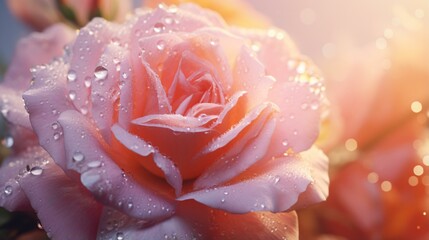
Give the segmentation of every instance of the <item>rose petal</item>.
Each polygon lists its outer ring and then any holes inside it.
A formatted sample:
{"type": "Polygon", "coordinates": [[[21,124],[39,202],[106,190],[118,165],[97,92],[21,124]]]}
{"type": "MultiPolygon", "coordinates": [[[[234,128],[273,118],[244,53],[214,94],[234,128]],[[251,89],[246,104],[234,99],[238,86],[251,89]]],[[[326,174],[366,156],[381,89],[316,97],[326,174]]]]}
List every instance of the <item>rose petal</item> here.
{"type": "MultiPolygon", "coordinates": [[[[181,196],[178,200],[184,200],[193,199],[211,207],[234,213],[245,213],[251,211],[267,211],[278,212],[290,209],[297,201],[299,196],[307,190],[317,189],[317,193],[326,193],[328,185],[326,181],[327,179],[327,158],[319,149],[312,148],[308,154],[295,155],[273,159],[267,163],[255,167],[247,171],[227,185],[198,191],[181,196]],[[317,187],[309,188],[310,184],[317,185],[317,187]],[[322,175],[324,179],[314,179],[322,175]],[[315,162],[321,162],[321,165],[314,165],[315,162]],[[306,158],[311,156],[311,159],[306,158]]],[[[325,199],[327,195],[313,194],[313,198],[309,199],[309,204],[321,201],[325,199]]]]}
{"type": "Polygon", "coordinates": [[[0,89],[0,103],[2,116],[6,118],[8,122],[13,123],[13,125],[19,125],[26,128],[31,129],[31,125],[29,119],[28,113],[26,111],[24,106],[24,102],[22,98],[22,91],[17,91],[13,89],[6,87],[1,86],[0,89]]]}
{"type": "MultiPolygon", "coordinates": [[[[51,238],[72,239],[94,239],[97,232],[97,228],[101,211],[101,206],[83,186],[77,184],[65,175],[61,169],[50,160],[46,160],[50,162],[39,166],[40,170],[34,169],[38,166],[34,167],[19,180],[20,185],[30,201],[32,206],[37,213],[42,225],[51,238]]],[[[46,153],[46,159],[50,159],[49,158],[46,153]]]]}
{"type": "Polygon", "coordinates": [[[4,207],[10,211],[23,210],[31,210],[30,204],[25,194],[22,190],[19,182],[22,177],[27,171],[27,166],[32,166],[42,157],[48,157],[45,151],[39,147],[29,147],[18,154],[14,154],[5,159],[2,163],[0,170],[0,206],[4,207]]]}
{"type": "MultiPolygon", "coordinates": [[[[116,43],[111,43],[106,46],[103,53],[100,57],[97,66],[99,68],[106,72],[106,77],[100,78],[92,75],[91,94],[92,105],[90,110],[92,119],[94,120],[101,133],[106,141],[110,143],[110,128],[115,120],[114,118],[116,105],[120,102],[120,94],[119,83],[120,73],[117,69],[118,64],[128,55],[128,51],[116,43]]],[[[86,92],[86,89],[82,90],[86,92]]]]}
{"type": "Polygon", "coordinates": [[[280,114],[275,136],[270,151],[280,153],[285,151],[285,149],[291,148],[296,152],[304,151],[312,145],[318,136],[319,132],[320,115],[322,110],[323,103],[320,95],[313,93],[310,86],[306,85],[309,83],[283,82],[277,81],[271,90],[268,94],[268,100],[274,103],[282,110],[280,114]]]}
{"type": "MultiPolygon", "coordinates": [[[[68,144],[65,149],[66,160],[69,168],[81,173],[80,177],[83,184],[96,198],[104,204],[115,208],[131,216],[143,219],[154,219],[170,215],[172,212],[165,211],[166,208],[170,209],[174,209],[174,204],[168,199],[168,195],[163,192],[164,185],[157,184],[155,180],[149,179],[144,173],[139,176],[130,176],[116,165],[110,156],[115,154],[115,159],[123,159],[120,153],[105,152],[112,148],[102,141],[101,136],[97,133],[93,124],[89,123],[85,117],[76,111],[66,111],[60,115],[58,121],[64,129],[64,139],[68,144]]],[[[140,167],[136,163],[127,162],[134,165],[137,171],[140,167]]]]}
{"type": "Polygon", "coordinates": [[[146,116],[133,120],[132,123],[138,126],[147,127],[151,127],[166,128],[170,129],[178,134],[181,133],[189,133],[204,132],[212,130],[211,129],[203,126],[215,118],[211,117],[201,118],[187,117],[182,115],[176,114],[164,114],[160,115],[156,114],[146,116]]]}
{"type": "Polygon", "coordinates": [[[267,156],[267,150],[271,141],[272,134],[276,124],[276,120],[272,118],[273,110],[271,105],[263,105],[262,107],[250,113],[237,126],[233,126],[231,130],[213,141],[211,146],[222,148],[230,140],[227,135],[242,135],[240,136],[234,136],[234,141],[236,141],[232,146],[222,151],[220,159],[217,159],[206,171],[202,173],[194,183],[194,189],[209,188],[223,183],[238,175],[260,160],[273,157],[274,156],[267,156]],[[251,119],[249,116],[256,115],[256,119],[251,119]]]}
{"type": "Polygon", "coordinates": [[[135,135],[130,134],[125,130],[117,125],[112,126],[112,132],[119,142],[120,142],[128,149],[142,156],[146,156],[153,155],[153,159],[158,167],[162,170],[165,176],[168,183],[175,189],[176,195],[180,194],[182,186],[182,178],[179,171],[175,166],[173,162],[161,154],[155,149],[150,145],[143,140],[139,138],[135,135]]]}
{"type": "Polygon", "coordinates": [[[34,33],[20,40],[17,45],[15,54],[8,70],[5,74],[2,86],[6,86],[12,89],[23,91],[28,88],[32,76],[29,69],[37,65],[46,64],[54,58],[62,55],[64,46],[70,42],[71,42],[75,35],[74,31],[70,28],[61,24],[56,24],[41,33],[34,33]]]}
{"type": "Polygon", "coordinates": [[[248,94],[248,98],[249,100],[247,104],[248,109],[252,108],[259,103],[267,100],[269,91],[273,86],[276,80],[271,76],[267,76],[266,73],[265,66],[260,62],[256,59],[255,55],[251,53],[247,47],[241,47],[241,50],[236,60],[233,73],[234,73],[234,83],[236,85],[232,88],[246,91],[248,94]]]}
{"type": "Polygon", "coordinates": [[[101,222],[99,239],[114,239],[120,237],[127,239],[203,239],[209,240],[224,239],[298,239],[298,224],[297,217],[295,212],[281,213],[258,212],[236,215],[217,210],[212,209],[192,201],[188,201],[181,204],[176,214],[164,221],[153,224],[149,222],[144,222],[133,219],[114,210],[106,209],[101,222]]]}
{"type": "Polygon", "coordinates": [[[124,128],[128,129],[133,116],[132,117],[134,105],[133,100],[133,84],[132,84],[134,77],[134,71],[132,71],[131,66],[130,59],[128,58],[122,61],[120,65],[120,79],[119,83],[120,93],[120,103],[119,101],[120,106],[118,112],[118,124],[124,128]]]}
{"type": "Polygon", "coordinates": [[[85,82],[95,78],[94,73],[100,57],[104,51],[106,46],[112,38],[115,32],[119,31],[116,25],[112,24],[107,24],[105,19],[100,18],[96,18],[90,22],[90,23],[80,30],[75,42],[72,48],[70,66],[66,71],[74,71],[76,75],[75,80],[68,82],[68,87],[69,91],[73,91],[76,95],[75,99],[73,103],[77,110],[84,109],[88,110],[92,106],[88,106],[90,90],[85,88],[85,82]]]}
{"type": "MultiPolygon", "coordinates": [[[[247,127],[253,125],[253,122],[257,121],[259,117],[264,111],[271,112],[277,111],[272,104],[266,103],[267,104],[262,104],[256,107],[251,111],[238,123],[231,127],[231,129],[217,138],[216,138],[201,151],[201,155],[203,155],[214,152],[224,147],[236,139],[239,134],[247,127]]],[[[265,119],[261,120],[264,121],[265,119]]]]}
{"type": "Polygon", "coordinates": [[[30,120],[34,131],[38,137],[40,145],[48,151],[57,164],[66,170],[66,165],[64,151],[64,140],[62,137],[62,130],[57,121],[59,114],[66,110],[73,109],[73,106],[67,96],[66,84],[67,66],[61,59],[46,67],[38,67],[36,72],[34,74],[35,80],[30,89],[23,93],[23,97],[28,111],[30,115],[30,120]]]}
{"type": "Polygon", "coordinates": [[[286,81],[293,71],[292,69],[289,69],[288,64],[290,60],[296,59],[301,56],[297,49],[298,49],[290,38],[287,33],[279,29],[260,30],[254,29],[250,31],[246,29],[236,29],[231,30],[235,33],[247,39],[251,39],[255,50],[261,63],[266,67],[266,74],[271,75],[278,81],[286,81]]]}
{"type": "Polygon", "coordinates": [[[31,129],[31,127],[28,114],[24,107],[24,104],[22,98],[22,91],[26,90],[30,85],[32,75],[29,69],[37,65],[48,63],[54,57],[61,55],[63,50],[64,45],[70,42],[74,36],[74,31],[63,25],[59,24],[51,27],[41,33],[34,33],[20,40],[17,45],[15,54],[10,66],[5,74],[3,83],[0,87],[1,105],[2,113],[7,120],[15,125],[19,125],[31,129]]]}

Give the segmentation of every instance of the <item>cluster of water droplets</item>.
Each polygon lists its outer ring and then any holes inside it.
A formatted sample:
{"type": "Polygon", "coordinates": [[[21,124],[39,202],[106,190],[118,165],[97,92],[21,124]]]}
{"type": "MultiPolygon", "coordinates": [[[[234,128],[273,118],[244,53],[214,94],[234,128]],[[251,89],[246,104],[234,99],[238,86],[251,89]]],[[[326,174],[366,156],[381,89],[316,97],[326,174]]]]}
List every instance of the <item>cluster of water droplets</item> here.
{"type": "Polygon", "coordinates": [[[7,181],[3,187],[3,191],[0,194],[0,198],[4,199],[10,197],[15,191],[20,191],[19,187],[19,183],[23,177],[33,176],[37,177],[42,175],[46,167],[50,161],[48,157],[44,151],[42,151],[36,147],[29,147],[17,157],[15,161],[9,163],[2,167],[7,167],[13,169],[20,169],[17,174],[14,178],[7,181]],[[32,159],[30,163],[27,163],[28,159],[32,159]]]}

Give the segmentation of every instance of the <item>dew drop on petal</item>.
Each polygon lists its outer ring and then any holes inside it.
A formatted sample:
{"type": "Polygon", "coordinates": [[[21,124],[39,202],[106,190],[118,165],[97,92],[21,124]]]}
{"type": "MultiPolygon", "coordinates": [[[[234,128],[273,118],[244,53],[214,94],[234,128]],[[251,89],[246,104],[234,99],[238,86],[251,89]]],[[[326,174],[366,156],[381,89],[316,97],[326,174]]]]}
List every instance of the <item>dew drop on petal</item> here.
{"type": "Polygon", "coordinates": [[[101,162],[99,161],[93,161],[91,162],[90,162],[86,165],[91,168],[96,168],[101,166],[101,162]]]}
{"type": "Polygon", "coordinates": [[[59,140],[59,139],[61,135],[60,133],[56,132],[56,134],[55,132],[53,136],[54,140],[59,140]]]}
{"type": "Polygon", "coordinates": [[[43,171],[44,170],[40,167],[38,166],[34,166],[36,167],[32,167],[30,170],[30,173],[35,176],[41,175],[43,171]]]}
{"type": "Polygon", "coordinates": [[[124,234],[122,232],[118,232],[116,235],[116,240],[124,240],[124,234]]]}
{"type": "Polygon", "coordinates": [[[280,181],[280,176],[275,176],[274,181],[275,185],[276,184],[280,181]]]}
{"type": "Polygon", "coordinates": [[[9,196],[10,195],[11,195],[13,191],[12,186],[8,185],[6,185],[4,189],[4,193],[9,196]]]}
{"type": "Polygon", "coordinates": [[[59,124],[55,122],[56,123],[52,123],[51,127],[53,130],[57,130],[59,128],[59,124]]]}
{"type": "Polygon", "coordinates": [[[72,160],[76,162],[80,162],[84,160],[85,158],[84,154],[78,151],[74,152],[74,153],[72,157],[72,160]]]}
{"type": "Polygon", "coordinates": [[[76,99],[76,95],[77,95],[75,91],[74,90],[70,90],[72,91],[69,91],[68,98],[69,96],[70,100],[74,101],[76,99]]]}
{"type": "Polygon", "coordinates": [[[153,30],[155,33],[159,33],[163,31],[164,29],[165,31],[165,25],[162,23],[158,22],[157,24],[156,22],[153,28],[153,30]]]}
{"type": "Polygon", "coordinates": [[[70,69],[67,74],[67,80],[70,82],[74,82],[76,80],[77,76],[76,72],[74,70],[70,69]]]}
{"type": "Polygon", "coordinates": [[[90,77],[86,77],[84,83],[85,87],[87,88],[91,87],[91,78],[90,77]]]}
{"type": "Polygon", "coordinates": [[[95,68],[94,75],[98,80],[102,80],[106,79],[106,78],[108,74],[108,73],[107,69],[102,66],[98,66],[95,68]]]}
{"type": "Polygon", "coordinates": [[[165,48],[165,41],[163,40],[159,40],[157,43],[157,49],[161,51],[163,51],[165,48]]]}
{"type": "Polygon", "coordinates": [[[283,140],[282,143],[283,146],[287,146],[288,145],[288,141],[287,140],[283,140]]]}
{"type": "Polygon", "coordinates": [[[213,46],[217,46],[219,44],[219,40],[214,38],[213,38],[209,40],[210,45],[213,46]]]}

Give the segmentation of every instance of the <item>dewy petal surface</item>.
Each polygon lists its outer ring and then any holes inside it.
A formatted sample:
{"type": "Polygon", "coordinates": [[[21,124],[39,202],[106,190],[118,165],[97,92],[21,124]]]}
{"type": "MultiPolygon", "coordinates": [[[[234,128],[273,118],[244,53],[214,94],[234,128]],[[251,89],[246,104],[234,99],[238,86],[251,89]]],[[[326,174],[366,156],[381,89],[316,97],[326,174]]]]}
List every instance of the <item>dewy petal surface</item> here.
{"type": "Polygon", "coordinates": [[[131,176],[126,172],[116,165],[109,155],[108,148],[105,142],[101,140],[101,136],[95,130],[92,124],[84,117],[76,111],[67,111],[60,115],[59,122],[64,130],[64,138],[68,144],[65,149],[66,161],[68,165],[68,169],[72,169],[81,174],[80,179],[85,187],[92,192],[95,197],[104,204],[115,208],[137,218],[146,219],[158,218],[172,214],[172,209],[174,209],[174,204],[166,195],[162,190],[166,186],[156,184],[143,174],[140,176],[131,176]]]}
{"type": "Polygon", "coordinates": [[[43,227],[51,238],[70,239],[93,239],[96,235],[102,207],[83,186],[66,176],[62,170],[52,160],[48,160],[50,162],[43,165],[36,165],[20,179],[19,183],[26,195],[29,199],[33,208],[37,213],[43,227]]]}
{"type": "Polygon", "coordinates": [[[239,239],[250,239],[261,240],[270,239],[274,240],[281,239],[298,239],[298,225],[296,213],[294,212],[273,213],[267,212],[255,212],[244,214],[233,214],[210,208],[193,201],[181,202],[175,215],[161,222],[155,224],[148,222],[144,222],[133,219],[119,212],[109,209],[105,209],[100,226],[101,232],[98,239],[114,239],[119,236],[125,239],[185,239],[208,240],[226,239],[230,240],[239,239]],[[118,223],[114,226],[112,222],[118,223]]]}
{"type": "Polygon", "coordinates": [[[275,212],[286,211],[296,204],[300,195],[310,190],[313,194],[305,193],[310,196],[307,200],[307,204],[318,202],[327,198],[328,186],[329,180],[327,174],[327,158],[318,148],[313,148],[302,154],[273,159],[264,164],[262,164],[255,170],[251,169],[230,182],[224,185],[197,191],[186,194],[179,198],[179,200],[186,200],[193,199],[214,208],[220,209],[234,213],[244,213],[252,211],[268,211],[275,212]]]}

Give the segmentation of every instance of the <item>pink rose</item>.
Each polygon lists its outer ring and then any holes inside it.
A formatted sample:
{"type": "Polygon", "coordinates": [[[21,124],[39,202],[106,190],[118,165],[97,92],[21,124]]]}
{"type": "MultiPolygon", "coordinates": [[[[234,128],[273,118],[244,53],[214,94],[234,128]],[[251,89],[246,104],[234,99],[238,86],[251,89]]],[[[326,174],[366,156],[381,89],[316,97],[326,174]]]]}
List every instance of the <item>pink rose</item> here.
{"type": "Polygon", "coordinates": [[[120,21],[124,20],[126,15],[131,10],[131,0],[125,0],[58,0],[8,0],[7,2],[10,9],[14,15],[30,26],[37,30],[42,30],[51,25],[61,21],[78,27],[83,26],[94,17],[99,16],[111,20],[120,21]]]}
{"type": "MultiPolygon", "coordinates": [[[[21,157],[28,166],[9,193],[1,195],[4,207],[14,199],[19,191],[24,193],[37,213],[43,226],[53,238],[94,239],[156,239],[167,238],[190,239],[266,239],[297,238],[297,221],[295,212],[284,212],[324,200],[327,195],[327,157],[312,145],[317,137],[324,89],[316,68],[302,57],[284,32],[277,30],[249,30],[228,27],[217,14],[194,5],[166,6],[162,5],[153,10],[142,10],[122,25],[110,23],[102,19],[95,19],[80,31],[73,43],[67,47],[64,56],[46,65],[37,66],[33,72],[34,81],[24,95],[25,104],[30,117],[31,124],[40,144],[50,155],[37,147],[28,149],[21,157]]],[[[4,172],[19,159],[11,157],[3,167],[4,172]]]]}

